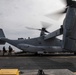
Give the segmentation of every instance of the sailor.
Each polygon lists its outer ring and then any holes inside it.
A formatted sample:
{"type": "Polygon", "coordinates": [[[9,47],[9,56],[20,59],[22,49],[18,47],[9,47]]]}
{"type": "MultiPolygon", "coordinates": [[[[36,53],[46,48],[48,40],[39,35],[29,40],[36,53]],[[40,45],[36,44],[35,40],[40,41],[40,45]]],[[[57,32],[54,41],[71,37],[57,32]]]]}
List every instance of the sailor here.
{"type": "Polygon", "coordinates": [[[8,56],[9,55],[11,55],[13,50],[11,46],[9,46],[8,56]]]}
{"type": "Polygon", "coordinates": [[[4,45],[3,48],[3,57],[4,55],[7,51],[6,50],[4,45]]]}

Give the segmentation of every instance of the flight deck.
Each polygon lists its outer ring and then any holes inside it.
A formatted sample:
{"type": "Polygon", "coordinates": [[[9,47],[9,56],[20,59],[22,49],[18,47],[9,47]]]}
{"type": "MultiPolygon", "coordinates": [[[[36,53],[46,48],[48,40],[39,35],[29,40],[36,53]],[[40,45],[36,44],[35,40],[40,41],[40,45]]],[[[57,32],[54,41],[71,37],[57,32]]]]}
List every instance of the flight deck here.
{"type": "MultiPolygon", "coordinates": [[[[68,73],[70,72],[69,71],[75,73],[76,71],[76,56],[70,55],[65,56],[63,55],[53,55],[49,56],[51,55],[47,56],[41,56],[37,55],[39,56],[31,55],[19,56],[15,56],[11,55],[13,56],[0,56],[0,68],[3,69],[12,69],[10,68],[15,69],[19,69],[21,71],[21,75],[33,75],[32,73],[34,73],[34,75],[36,74],[36,72],[37,74],[39,69],[45,70],[44,71],[46,74],[47,72],[50,73],[55,73],[55,72],[59,73],[59,72],[68,70],[68,73]]],[[[59,75],[57,74],[52,74],[55,75],[59,75]]],[[[65,75],[67,75],[66,73],[65,71],[65,75]]],[[[72,75],[72,74],[68,74],[68,75],[72,75]]],[[[61,73],[59,74],[61,75],[61,73]]],[[[50,75],[49,73],[48,75],[50,75]]]]}

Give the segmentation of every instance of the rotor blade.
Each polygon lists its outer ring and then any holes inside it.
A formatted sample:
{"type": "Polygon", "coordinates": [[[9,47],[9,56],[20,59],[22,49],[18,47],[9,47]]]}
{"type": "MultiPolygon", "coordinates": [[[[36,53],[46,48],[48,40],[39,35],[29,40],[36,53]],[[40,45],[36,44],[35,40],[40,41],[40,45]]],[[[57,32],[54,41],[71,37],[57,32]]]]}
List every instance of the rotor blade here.
{"type": "Polygon", "coordinates": [[[74,7],[76,4],[76,0],[63,0],[65,3],[67,8],[67,6],[72,6],[74,7]]]}
{"type": "Polygon", "coordinates": [[[49,31],[45,30],[46,33],[51,33],[49,31]]]}
{"type": "Polygon", "coordinates": [[[64,8],[66,9],[61,12],[63,14],[65,14],[66,13],[68,8],[64,8]]]}
{"type": "Polygon", "coordinates": [[[32,28],[30,27],[26,27],[27,29],[36,30],[42,30],[40,29],[32,28]]]}
{"type": "Polygon", "coordinates": [[[64,14],[66,13],[67,9],[66,7],[65,9],[58,11],[57,12],[45,15],[46,16],[52,19],[57,20],[58,20],[63,17],[64,14]]]}
{"type": "Polygon", "coordinates": [[[71,5],[73,1],[71,0],[64,0],[66,4],[66,6],[70,6],[71,5]]]}
{"type": "Polygon", "coordinates": [[[42,28],[46,28],[45,29],[51,26],[52,24],[44,22],[41,22],[42,26],[42,28]]]}

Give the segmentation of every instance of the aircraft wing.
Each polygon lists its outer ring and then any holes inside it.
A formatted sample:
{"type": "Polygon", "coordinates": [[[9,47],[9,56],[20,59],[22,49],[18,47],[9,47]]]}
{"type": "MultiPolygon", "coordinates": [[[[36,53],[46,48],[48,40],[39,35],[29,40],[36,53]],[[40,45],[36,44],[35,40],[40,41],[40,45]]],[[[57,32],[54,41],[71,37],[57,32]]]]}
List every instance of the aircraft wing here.
{"type": "Polygon", "coordinates": [[[61,28],[53,32],[48,34],[49,35],[45,35],[44,41],[45,40],[58,36],[62,34],[63,34],[63,27],[61,25],[61,28]]]}

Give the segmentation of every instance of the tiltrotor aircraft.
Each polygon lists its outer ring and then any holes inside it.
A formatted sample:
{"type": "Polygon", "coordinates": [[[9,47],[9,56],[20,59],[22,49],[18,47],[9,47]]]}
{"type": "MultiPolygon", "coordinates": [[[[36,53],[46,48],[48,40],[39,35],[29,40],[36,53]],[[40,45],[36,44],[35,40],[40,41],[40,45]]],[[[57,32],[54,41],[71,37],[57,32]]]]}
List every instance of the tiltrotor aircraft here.
{"type": "Polygon", "coordinates": [[[48,32],[44,26],[42,29],[37,29],[41,31],[41,32],[40,36],[36,38],[26,39],[15,40],[11,40],[5,37],[4,33],[2,29],[0,29],[0,44],[5,44],[5,42],[6,42],[20,49],[25,52],[31,52],[35,53],[44,52],[44,53],[51,52],[72,52],[76,53],[76,31],[75,33],[76,29],[76,2],[71,0],[66,0],[66,6],[65,10],[60,13],[61,14],[67,13],[66,14],[66,16],[63,22],[63,24],[60,29],[57,30],[51,33],[48,32]],[[63,40],[57,39],[56,36],[62,35],[60,34],[63,34],[63,40]],[[45,35],[46,31],[48,34],[45,35]]]}

